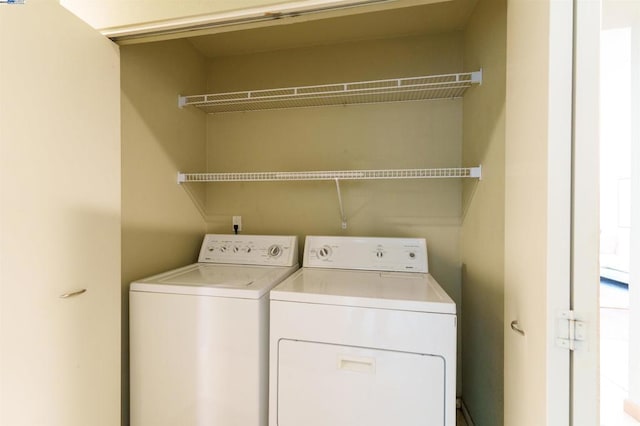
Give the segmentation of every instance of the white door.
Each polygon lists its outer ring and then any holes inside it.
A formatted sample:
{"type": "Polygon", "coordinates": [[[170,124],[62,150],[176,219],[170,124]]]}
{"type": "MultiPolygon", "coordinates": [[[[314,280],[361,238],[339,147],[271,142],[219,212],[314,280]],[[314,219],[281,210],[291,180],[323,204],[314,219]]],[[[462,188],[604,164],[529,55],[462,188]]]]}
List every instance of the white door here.
{"type": "Polygon", "coordinates": [[[556,314],[570,307],[572,87],[573,5],[571,0],[509,0],[507,11],[507,57],[505,173],[505,385],[504,389],[505,426],[570,425],[570,352],[555,345],[556,314]]]}
{"type": "Polygon", "coordinates": [[[534,2],[514,0],[509,2],[508,41],[507,99],[505,289],[505,425],[560,425],[595,426],[599,424],[598,401],[598,281],[598,88],[600,3],[596,0],[534,2]],[[565,350],[568,322],[559,319],[562,313],[573,309],[576,319],[586,324],[586,341],[575,343],[576,351],[565,350]]]}
{"type": "Polygon", "coordinates": [[[0,425],[5,426],[111,426],[120,424],[120,129],[119,104],[119,52],[117,47],[60,6],[56,1],[31,0],[24,4],[0,4],[0,425]]]}

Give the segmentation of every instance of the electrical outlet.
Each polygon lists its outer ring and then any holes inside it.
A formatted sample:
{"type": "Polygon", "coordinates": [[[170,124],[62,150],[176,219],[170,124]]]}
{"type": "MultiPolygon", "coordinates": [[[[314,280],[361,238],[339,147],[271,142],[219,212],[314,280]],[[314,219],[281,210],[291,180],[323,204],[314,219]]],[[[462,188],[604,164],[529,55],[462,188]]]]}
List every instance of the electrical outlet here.
{"type": "Polygon", "coordinates": [[[232,224],[235,230],[235,228],[236,224],[238,228],[237,230],[238,232],[242,231],[242,220],[241,216],[233,216],[232,219],[232,224]]]}

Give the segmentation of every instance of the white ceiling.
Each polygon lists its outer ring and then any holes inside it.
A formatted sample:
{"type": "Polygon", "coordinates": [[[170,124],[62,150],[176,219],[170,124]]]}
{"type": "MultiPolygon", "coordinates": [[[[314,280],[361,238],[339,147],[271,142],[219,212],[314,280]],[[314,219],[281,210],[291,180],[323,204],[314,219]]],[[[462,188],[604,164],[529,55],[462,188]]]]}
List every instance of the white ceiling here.
{"type": "Polygon", "coordinates": [[[196,48],[207,57],[216,57],[339,43],[354,41],[428,34],[432,34],[463,29],[475,5],[478,0],[454,0],[438,3],[317,20],[296,21],[297,18],[288,18],[281,21],[273,21],[271,25],[258,28],[231,31],[195,37],[189,39],[196,48]]]}

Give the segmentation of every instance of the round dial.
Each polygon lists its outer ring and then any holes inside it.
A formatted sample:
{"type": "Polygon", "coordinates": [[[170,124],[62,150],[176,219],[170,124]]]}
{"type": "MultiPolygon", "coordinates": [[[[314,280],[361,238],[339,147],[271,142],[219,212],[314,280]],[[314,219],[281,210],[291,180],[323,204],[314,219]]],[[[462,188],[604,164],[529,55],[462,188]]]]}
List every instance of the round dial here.
{"type": "Polygon", "coordinates": [[[279,245],[273,244],[275,245],[271,245],[268,249],[268,255],[271,257],[277,257],[281,255],[282,253],[282,247],[279,245]]]}
{"type": "Polygon", "coordinates": [[[378,249],[376,252],[376,257],[378,258],[382,258],[384,255],[384,253],[382,249],[378,249]]]}
{"type": "Polygon", "coordinates": [[[318,255],[319,257],[324,259],[329,257],[331,254],[331,248],[328,246],[322,246],[318,251],[318,255]]]}

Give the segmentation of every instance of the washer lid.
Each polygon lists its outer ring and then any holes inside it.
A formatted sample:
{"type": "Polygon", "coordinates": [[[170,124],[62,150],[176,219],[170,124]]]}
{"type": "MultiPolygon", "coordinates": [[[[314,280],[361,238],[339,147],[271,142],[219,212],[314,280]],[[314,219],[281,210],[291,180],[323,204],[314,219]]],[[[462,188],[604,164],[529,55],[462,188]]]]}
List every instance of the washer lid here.
{"type": "Polygon", "coordinates": [[[130,291],[190,295],[201,295],[206,296],[257,299],[261,297],[277,284],[296,270],[298,266],[279,267],[271,266],[237,265],[197,263],[137,281],[131,284],[130,291]]]}
{"type": "Polygon", "coordinates": [[[269,299],[274,300],[321,304],[400,310],[435,313],[456,314],[456,307],[453,301],[430,274],[416,273],[318,269],[314,268],[302,268],[271,291],[269,299]]]}

